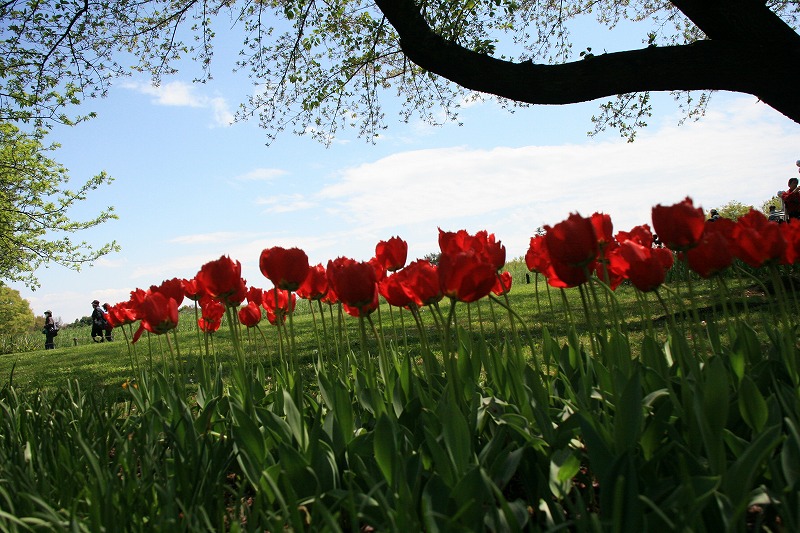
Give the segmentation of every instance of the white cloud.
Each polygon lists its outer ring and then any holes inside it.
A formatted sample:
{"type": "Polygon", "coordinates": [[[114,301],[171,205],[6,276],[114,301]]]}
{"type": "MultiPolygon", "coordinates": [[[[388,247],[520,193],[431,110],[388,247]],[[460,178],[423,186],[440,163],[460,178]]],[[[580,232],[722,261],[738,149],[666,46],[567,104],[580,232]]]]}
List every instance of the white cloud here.
{"type": "Polygon", "coordinates": [[[199,95],[195,85],[180,81],[174,81],[157,86],[142,82],[123,82],[122,87],[153,97],[153,102],[158,105],[180,107],[188,107],[208,109],[212,111],[213,122],[217,126],[228,126],[234,121],[234,115],[230,110],[227,101],[221,96],[212,97],[200,94],[199,95]]]}
{"type": "Polygon", "coordinates": [[[185,107],[204,107],[203,98],[197,95],[193,85],[179,81],[175,81],[157,86],[149,83],[139,82],[134,82],[124,83],[123,87],[127,88],[152,97],[154,102],[159,105],[185,107]]]}
{"type": "Polygon", "coordinates": [[[215,232],[180,236],[169,240],[168,242],[179,244],[192,245],[214,243],[223,243],[231,241],[229,240],[239,239],[242,237],[242,233],[221,231],[223,232],[215,232]]]}
{"type": "Polygon", "coordinates": [[[619,140],[578,145],[506,147],[483,149],[456,147],[403,152],[341,171],[337,182],[323,188],[316,197],[330,209],[331,215],[378,234],[397,228],[429,226],[432,233],[439,224],[445,229],[458,229],[479,220],[481,225],[466,229],[487,229],[508,242],[513,238],[513,255],[521,255],[537,226],[557,223],[574,211],[587,215],[599,210],[610,214],[617,230],[628,229],[637,224],[650,223],[650,209],[658,203],[675,203],[688,195],[705,208],[723,205],[733,200],[758,206],[784,184],[794,170],[800,131],[763,105],[754,105],[750,99],[737,99],[726,112],[709,113],[702,121],[678,127],[667,121],[668,126],[644,130],[633,144],[619,140]]]}
{"type": "Polygon", "coordinates": [[[227,101],[221,97],[213,97],[208,102],[214,113],[214,118],[217,125],[228,126],[234,122],[235,116],[229,109],[227,101]]]}
{"type": "Polygon", "coordinates": [[[98,259],[94,262],[94,266],[101,266],[111,268],[120,268],[126,265],[128,261],[124,258],[121,258],[116,255],[112,255],[110,256],[104,256],[98,259]]]}
{"type": "Polygon", "coordinates": [[[315,202],[309,200],[301,194],[292,194],[290,195],[282,195],[263,198],[258,198],[255,203],[258,205],[266,206],[265,213],[285,213],[309,209],[316,206],[315,202]]]}
{"type": "Polygon", "coordinates": [[[253,181],[273,181],[277,178],[288,173],[282,169],[264,168],[257,168],[246,173],[232,178],[236,181],[244,181],[248,182],[253,181]]]}

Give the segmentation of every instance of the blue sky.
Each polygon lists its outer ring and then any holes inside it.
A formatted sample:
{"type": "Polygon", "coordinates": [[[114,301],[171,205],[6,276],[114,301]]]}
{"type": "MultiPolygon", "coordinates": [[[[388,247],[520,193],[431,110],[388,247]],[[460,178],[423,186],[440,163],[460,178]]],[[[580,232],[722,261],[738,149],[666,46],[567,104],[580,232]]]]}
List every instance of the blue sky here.
{"type": "Polygon", "coordinates": [[[257,267],[260,251],[270,246],[301,247],[315,264],[340,256],[369,260],[378,241],[397,235],[408,241],[410,259],[437,250],[437,230],[488,230],[506,245],[509,259],[523,255],[536,228],[561,221],[574,211],[587,216],[596,211],[610,213],[616,232],[650,220],[650,208],[657,203],[675,203],[688,195],[707,210],[733,200],[758,207],[798,172],[794,163],[800,156],[800,126],[749,96],[716,93],[703,120],[679,126],[668,96],[660,97],[655,116],[632,144],[612,131],[595,138],[586,137],[599,102],[567,106],[539,106],[508,112],[492,101],[465,106],[460,116],[463,125],[428,126],[417,121],[404,123],[387,109],[388,130],[373,145],[345,130],[328,148],[309,138],[284,133],[271,146],[255,121],[230,124],[232,114],[250,86],[244,75],[229,76],[220,64],[211,83],[192,85],[193,71],[166,79],[158,89],[145,78],[120,79],[105,98],[84,103],[99,117],[72,128],[56,128],[53,138],[63,145],[53,156],[68,168],[76,186],[103,169],[115,178],[71,214],[83,219],[112,204],[120,218],[78,236],[99,245],[115,238],[123,248],[77,273],[55,265],[36,271],[42,287],[34,292],[13,283],[38,316],[47,308],[66,323],[90,314],[92,299],[113,303],[127,299],[131,290],[145,288],[169,278],[194,276],[202,264],[224,254],[240,261],[249,286],[269,287],[257,267]]]}

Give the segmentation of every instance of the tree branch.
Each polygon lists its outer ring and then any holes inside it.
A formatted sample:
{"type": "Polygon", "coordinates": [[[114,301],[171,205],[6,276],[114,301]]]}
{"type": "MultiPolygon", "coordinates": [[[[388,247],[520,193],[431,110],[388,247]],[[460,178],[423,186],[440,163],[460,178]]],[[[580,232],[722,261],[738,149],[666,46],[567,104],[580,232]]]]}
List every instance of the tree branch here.
{"type": "MultiPolygon", "coordinates": [[[[375,0],[376,4],[399,34],[402,49],[411,60],[424,69],[444,77],[466,88],[522,102],[536,104],[571,104],[619,94],[644,91],[703,90],[726,90],[752,94],[796,122],[800,122],[800,99],[796,98],[800,75],[794,67],[800,60],[800,37],[765,7],[754,0],[732,0],[735,4],[744,6],[757,21],[761,30],[749,28],[746,35],[732,31],[739,39],[714,39],[681,46],[655,47],[600,55],[574,62],[557,65],[509,62],[474,52],[441,37],[430,28],[413,0],[375,0]],[[788,28],[792,35],[774,29],[782,27],[788,28]]],[[[699,21],[711,14],[701,7],[709,2],[718,10],[729,4],[728,0],[674,0],[677,7],[686,6],[699,21]]],[[[721,30],[710,28],[711,33],[727,34],[721,30]]]]}

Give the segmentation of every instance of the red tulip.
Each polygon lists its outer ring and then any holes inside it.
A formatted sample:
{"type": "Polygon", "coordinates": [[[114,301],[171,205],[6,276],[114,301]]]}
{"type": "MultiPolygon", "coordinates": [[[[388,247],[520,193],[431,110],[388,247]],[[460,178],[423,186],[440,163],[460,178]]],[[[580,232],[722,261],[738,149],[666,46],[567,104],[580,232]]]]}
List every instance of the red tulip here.
{"type": "Polygon", "coordinates": [[[135,311],[130,305],[130,302],[122,302],[108,308],[107,311],[107,321],[114,327],[132,323],[139,319],[135,311]]]}
{"type": "Polygon", "coordinates": [[[325,269],[321,263],[310,268],[305,280],[298,288],[296,292],[299,297],[310,300],[321,300],[328,291],[328,283],[325,269]]]}
{"type": "Polygon", "coordinates": [[[197,322],[200,330],[206,333],[211,333],[216,332],[220,328],[221,322],[220,320],[211,320],[204,317],[200,317],[197,322]]]}
{"type": "Polygon", "coordinates": [[[360,262],[344,257],[340,257],[327,263],[327,274],[329,283],[342,303],[352,308],[368,310],[372,307],[377,298],[377,283],[375,270],[369,262],[360,262]]]}
{"type": "Polygon", "coordinates": [[[704,232],[696,246],[683,253],[689,267],[701,277],[706,279],[730,266],[735,258],[732,252],[733,245],[731,241],[735,223],[731,220],[726,218],[721,218],[714,221],[706,221],[704,232]]]}
{"type": "Polygon", "coordinates": [[[779,224],[772,224],[764,214],[751,208],[747,214],[737,220],[733,231],[734,255],[752,267],[757,268],[770,261],[777,261],[782,258],[786,247],[786,242],[783,237],[779,224]]]}
{"type": "Polygon", "coordinates": [[[702,235],[705,223],[705,215],[702,208],[695,208],[691,199],[688,197],[681,202],[668,206],[663,206],[659,204],[652,208],[652,218],[654,231],[668,248],[678,251],[684,251],[696,245],[702,235]]]}
{"type": "Polygon", "coordinates": [[[161,285],[157,286],[150,286],[150,292],[159,292],[168,298],[173,298],[179,307],[182,303],[185,295],[183,280],[179,278],[175,278],[163,281],[161,285]]]}
{"type": "Polygon", "coordinates": [[[194,301],[199,301],[203,294],[202,288],[197,281],[195,277],[191,279],[183,279],[182,284],[185,297],[190,299],[194,301]]]}
{"type": "Polygon", "coordinates": [[[549,263],[544,273],[550,285],[557,287],[575,287],[587,281],[589,272],[594,270],[599,251],[599,245],[592,220],[573,213],[565,220],[552,227],[545,226],[546,232],[542,242],[535,243],[540,247],[539,254],[544,256],[539,259],[543,266],[549,263]]]}
{"type": "Polygon", "coordinates": [[[263,297],[263,306],[268,312],[284,318],[289,314],[294,311],[296,304],[296,294],[285,290],[273,288],[264,292],[263,297]]]}
{"type": "Polygon", "coordinates": [[[260,321],[262,317],[260,306],[257,303],[250,301],[247,305],[239,309],[238,316],[240,323],[249,328],[257,325],[260,321]]]}
{"type": "Polygon", "coordinates": [[[484,230],[478,231],[474,236],[469,234],[466,230],[460,230],[457,232],[443,232],[440,227],[439,232],[439,244],[442,254],[456,254],[462,252],[472,252],[482,261],[490,263],[496,270],[500,270],[505,264],[506,253],[506,249],[500,242],[495,240],[495,234],[490,234],[484,230]]]}
{"type": "Polygon", "coordinates": [[[598,257],[594,271],[596,276],[604,282],[613,290],[624,280],[624,271],[627,266],[621,259],[621,255],[618,253],[619,243],[614,239],[613,232],[613,225],[609,214],[595,213],[591,217],[591,221],[595,231],[599,249],[598,257]]]}
{"type": "Polygon", "coordinates": [[[378,308],[379,300],[377,289],[374,294],[373,299],[371,302],[357,306],[353,306],[343,303],[343,308],[345,312],[354,317],[358,317],[367,316],[378,308]]]}
{"type": "Polygon", "coordinates": [[[273,282],[276,287],[294,292],[304,281],[310,268],[307,255],[304,251],[297,248],[286,249],[278,246],[261,251],[259,266],[262,274],[273,282]]]}
{"type": "Polygon", "coordinates": [[[375,272],[376,282],[379,282],[385,278],[387,274],[387,270],[380,262],[377,258],[373,257],[368,262],[373,268],[375,272]]]}
{"type": "Polygon", "coordinates": [[[560,266],[561,275],[556,272],[550,258],[544,235],[537,235],[531,238],[529,248],[525,256],[525,261],[529,270],[544,275],[549,285],[558,288],[567,288],[577,286],[587,281],[587,276],[584,268],[572,267],[565,265],[560,266]]]}
{"type": "Polygon", "coordinates": [[[443,294],[437,268],[426,260],[416,260],[410,264],[401,271],[405,278],[404,288],[409,295],[414,301],[417,306],[422,306],[431,305],[438,302],[443,298],[443,294]]]}
{"type": "Polygon", "coordinates": [[[159,292],[154,292],[147,296],[144,301],[141,308],[142,314],[140,327],[134,335],[133,340],[134,343],[138,340],[144,330],[157,334],[163,334],[177,326],[179,316],[178,311],[178,306],[173,298],[168,298],[159,292]]]}
{"type": "Polygon", "coordinates": [[[472,251],[456,253],[443,253],[440,259],[438,267],[440,283],[444,294],[459,301],[468,303],[473,302],[488,295],[494,285],[496,277],[496,270],[492,264],[483,261],[472,251]]]}
{"type": "Polygon", "coordinates": [[[407,307],[414,302],[413,297],[405,290],[405,280],[408,276],[404,274],[404,270],[387,277],[378,284],[378,288],[380,295],[384,297],[389,304],[396,307],[407,307]]]}
{"type": "MultiPolygon", "coordinates": [[[[328,289],[325,294],[320,301],[329,305],[334,305],[340,302],[333,288],[328,283],[328,289]]],[[[326,274],[326,281],[327,279],[327,272],[326,274]]]]}
{"type": "Polygon", "coordinates": [[[218,260],[212,261],[202,266],[196,277],[198,283],[206,294],[226,305],[232,307],[238,307],[246,297],[246,283],[241,277],[241,265],[239,261],[234,261],[226,256],[221,256],[218,260]]]}
{"type": "Polygon", "coordinates": [[[620,244],[615,241],[607,244],[601,256],[598,260],[595,267],[595,275],[614,291],[624,279],[629,265],[622,255],[620,248],[620,244]]]}
{"type": "Polygon", "coordinates": [[[646,247],[651,247],[654,241],[652,232],[647,224],[643,224],[632,228],[629,232],[619,231],[616,236],[616,241],[621,244],[625,241],[630,240],[646,247]]]}
{"type": "Polygon", "coordinates": [[[439,246],[442,254],[448,253],[453,254],[470,250],[476,251],[474,249],[478,246],[474,241],[476,239],[465,230],[460,230],[456,232],[448,232],[444,231],[439,228],[439,246]]]}
{"type": "Polygon", "coordinates": [[[264,292],[263,289],[255,287],[250,287],[246,294],[246,299],[249,303],[253,303],[258,306],[262,305],[264,292]]]}
{"type": "Polygon", "coordinates": [[[786,223],[780,224],[781,232],[786,243],[786,247],[782,261],[783,264],[794,264],[800,260],[800,221],[797,219],[791,219],[786,223]]]}
{"type": "Polygon", "coordinates": [[[666,274],[673,264],[673,256],[669,249],[646,247],[630,240],[621,243],[620,253],[628,263],[627,277],[636,288],[643,292],[648,292],[654,290],[664,282],[666,274]]]}
{"type": "Polygon", "coordinates": [[[145,291],[142,289],[138,288],[131,292],[131,297],[129,301],[130,303],[130,307],[136,312],[137,316],[141,315],[140,309],[145,299],[149,293],[149,291],[145,291]]]}
{"type": "Polygon", "coordinates": [[[544,240],[544,235],[536,235],[530,239],[529,248],[525,255],[525,262],[529,271],[544,274],[548,271],[550,263],[544,240]]]}
{"type": "Polygon", "coordinates": [[[198,325],[203,332],[212,333],[219,329],[221,323],[221,319],[225,312],[225,305],[219,301],[207,295],[201,298],[199,302],[202,315],[198,320],[198,325]]]}
{"type": "Polygon", "coordinates": [[[545,226],[546,233],[544,239],[550,260],[557,272],[560,265],[579,268],[589,267],[597,257],[599,249],[598,240],[594,230],[594,226],[590,218],[585,218],[574,212],[565,220],[552,227],[545,226]]]}
{"type": "Polygon", "coordinates": [[[512,278],[510,272],[506,271],[496,277],[494,285],[492,289],[492,293],[499,296],[506,294],[510,291],[512,284],[512,278]]]}
{"type": "Polygon", "coordinates": [[[277,325],[285,323],[287,315],[282,313],[277,313],[267,308],[266,313],[267,319],[270,324],[277,326],[277,325]]]}
{"type": "Polygon", "coordinates": [[[392,272],[396,271],[404,267],[406,263],[408,247],[407,242],[396,236],[391,238],[387,241],[380,241],[376,246],[375,253],[375,257],[384,270],[392,272]]]}
{"type": "Polygon", "coordinates": [[[610,243],[614,242],[613,233],[613,225],[609,214],[595,213],[590,217],[595,233],[596,237],[601,248],[610,243]]]}

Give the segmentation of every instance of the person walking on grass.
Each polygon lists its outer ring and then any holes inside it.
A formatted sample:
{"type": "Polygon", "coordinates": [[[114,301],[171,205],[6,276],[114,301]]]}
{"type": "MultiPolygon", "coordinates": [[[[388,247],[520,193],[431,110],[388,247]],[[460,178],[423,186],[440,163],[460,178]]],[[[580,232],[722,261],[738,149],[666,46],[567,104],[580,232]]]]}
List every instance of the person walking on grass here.
{"type": "Polygon", "coordinates": [[[106,334],[107,321],[105,315],[105,313],[98,300],[93,300],[92,305],[93,309],[91,317],[92,321],[92,325],[91,336],[94,342],[103,342],[106,334]]]}
{"type": "Polygon", "coordinates": [[[45,345],[45,349],[47,350],[55,348],[54,343],[54,339],[58,332],[58,329],[52,316],[52,312],[48,310],[44,312],[45,318],[45,324],[42,332],[46,335],[45,345]]]}
{"type": "Polygon", "coordinates": [[[112,333],[113,329],[113,325],[108,321],[107,316],[108,311],[110,306],[111,305],[107,303],[103,303],[102,307],[104,311],[104,318],[106,321],[106,323],[104,331],[105,341],[110,342],[113,340],[112,333]]]}

